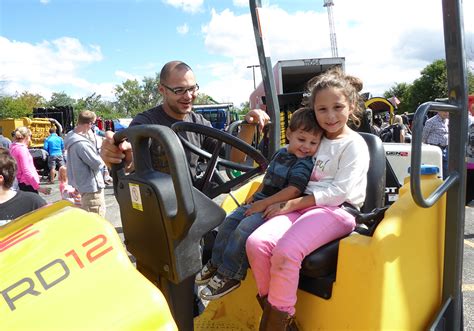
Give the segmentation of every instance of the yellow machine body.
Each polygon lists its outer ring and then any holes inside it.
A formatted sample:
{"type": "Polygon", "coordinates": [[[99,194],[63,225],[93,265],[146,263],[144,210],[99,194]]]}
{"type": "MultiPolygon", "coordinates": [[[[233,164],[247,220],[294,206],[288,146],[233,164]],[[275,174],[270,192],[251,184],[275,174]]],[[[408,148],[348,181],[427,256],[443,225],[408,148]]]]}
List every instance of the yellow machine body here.
{"type": "Polygon", "coordinates": [[[10,138],[10,133],[14,131],[18,127],[24,126],[30,129],[32,133],[31,143],[30,147],[35,148],[42,148],[44,144],[44,140],[49,136],[49,129],[54,126],[47,118],[33,118],[24,117],[17,119],[10,118],[4,119],[0,119],[0,125],[3,129],[3,135],[10,138]]]}
{"type": "Polygon", "coordinates": [[[169,331],[177,329],[164,297],[159,290],[137,271],[131,262],[116,231],[111,224],[99,216],[73,207],[65,201],[61,201],[18,219],[0,228],[0,292],[0,330],[158,330],[169,331]]]}
{"type": "MultiPolygon", "coordinates": [[[[296,307],[296,318],[301,330],[425,330],[441,305],[444,244],[445,206],[445,197],[439,200],[434,207],[427,209],[420,208],[414,202],[409,191],[409,182],[400,189],[400,198],[386,211],[385,216],[372,237],[354,234],[340,241],[336,280],[333,287],[332,297],[327,300],[298,289],[298,299],[296,307]]],[[[195,330],[258,330],[259,321],[262,312],[255,298],[257,290],[250,270],[246,279],[238,289],[219,300],[210,302],[203,314],[195,319],[195,330]]],[[[441,179],[431,176],[423,176],[422,187],[424,194],[429,194],[441,183],[441,179]]],[[[245,197],[245,192],[239,192],[236,196],[245,197]]],[[[250,184],[240,190],[250,189],[250,184]]]]}

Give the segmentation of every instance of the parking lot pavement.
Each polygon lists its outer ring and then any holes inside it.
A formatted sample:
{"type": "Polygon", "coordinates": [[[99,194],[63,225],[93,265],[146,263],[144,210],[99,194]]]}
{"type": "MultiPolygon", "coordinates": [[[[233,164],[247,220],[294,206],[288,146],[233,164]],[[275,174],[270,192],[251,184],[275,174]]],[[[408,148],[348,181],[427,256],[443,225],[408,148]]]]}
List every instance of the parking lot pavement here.
{"type": "MultiPolygon", "coordinates": [[[[464,313],[464,329],[467,330],[474,331],[474,206],[472,207],[466,207],[465,220],[463,275],[463,284],[462,286],[464,303],[463,301],[464,313]]],[[[121,224],[120,212],[119,207],[113,193],[113,186],[107,186],[105,190],[106,210],[106,218],[116,229],[123,238],[121,224]]],[[[41,195],[49,202],[54,202],[60,200],[59,188],[57,182],[54,184],[41,183],[47,187],[52,187],[52,194],[48,196],[41,195]]]]}

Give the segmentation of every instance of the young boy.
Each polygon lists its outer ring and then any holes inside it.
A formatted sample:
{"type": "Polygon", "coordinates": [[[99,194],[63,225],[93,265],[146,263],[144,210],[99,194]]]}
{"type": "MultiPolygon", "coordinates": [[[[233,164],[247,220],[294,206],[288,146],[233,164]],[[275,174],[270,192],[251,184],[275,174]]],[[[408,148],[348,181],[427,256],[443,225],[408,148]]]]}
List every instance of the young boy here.
{"type": "Polygon", "coordinates": [[[267,207],[275,203],[283,202],[301,195],[304,191],[309,180],[313,167],[312,157],[317,151],[323,132],[316,122],[314,111],[309,108],[301,108],[293,113],[286,135],[289,143],[286,147],[280,149],[271,160],[261,185],[255,194],[243,205],[234,210],[224,221],[220,226],[212,252],[212,257],[196,276],[195,281],[198,285],[207,285],[200,293],[201,298],[207,300],[217,299],[237,288],[245,277],[249,265],[246,254],[245,245],[247,239],[253,231],[257,229],[264,221],[264,213],[267,207]]]}

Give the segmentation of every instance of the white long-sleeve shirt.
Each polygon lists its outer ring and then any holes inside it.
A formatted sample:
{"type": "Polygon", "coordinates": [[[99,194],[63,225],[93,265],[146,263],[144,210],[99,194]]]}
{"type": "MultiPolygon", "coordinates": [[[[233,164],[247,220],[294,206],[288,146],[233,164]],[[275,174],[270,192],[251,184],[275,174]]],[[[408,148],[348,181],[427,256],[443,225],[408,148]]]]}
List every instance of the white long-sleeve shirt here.
{"type": "Polygon", "coordinates": [[[365,199],[367,182],[367,173],[369,165],[370,157],[367,145],[364,139],[357,133],[351,130],[351,133],[344,138],[333,140],[324,137],[314,158],[315,164],[305,194],[313,194],[317,205],[337,206],[345,202],[347,202],[358,208],[362,206],[365,199]]]}

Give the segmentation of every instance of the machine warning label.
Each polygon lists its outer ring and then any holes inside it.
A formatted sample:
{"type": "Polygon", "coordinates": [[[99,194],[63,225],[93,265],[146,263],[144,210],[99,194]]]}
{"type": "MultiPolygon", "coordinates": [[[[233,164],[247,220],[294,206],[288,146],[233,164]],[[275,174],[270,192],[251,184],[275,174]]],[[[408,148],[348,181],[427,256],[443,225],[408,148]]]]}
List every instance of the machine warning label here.
{"type": "Polygon", "coordinates": [[[129,183],[130,194],[131,196],[132,206],[133,208],[138,210],[143,211],[143,206],[141,198],[140,189],[139,185],[131,183],[129,183]]]}

